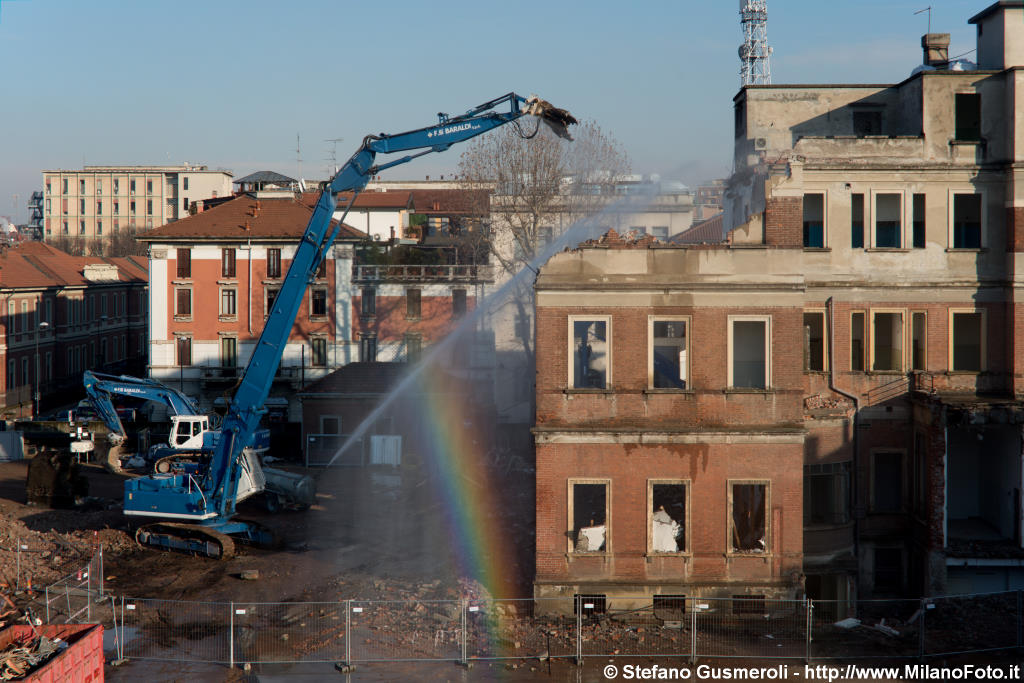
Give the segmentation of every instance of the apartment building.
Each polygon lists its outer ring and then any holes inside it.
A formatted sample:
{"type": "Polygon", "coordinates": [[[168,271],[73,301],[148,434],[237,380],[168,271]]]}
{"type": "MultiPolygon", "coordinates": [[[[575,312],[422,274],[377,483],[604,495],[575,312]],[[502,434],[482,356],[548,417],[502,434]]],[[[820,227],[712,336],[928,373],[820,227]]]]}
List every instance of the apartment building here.
{"type": "Polygon", "coordinates": [[[82,373],[87,369],[111,373],[137,373],[146,365],[147,269],[144,259],[137,257],[118,258],[74,257],[39,242],[24,242],[16,246],[0,248],[0,297],[5,302],[0,309],[3,343],[0,347],[0,371],[3,375],[3,411],[11,417],[25,417],[44,413],[69,402],[68,396],[81,395],[82,373]]]}
{"type": "Polygon", "coordinates": [[[90,239],[103,238],[114,232],[132,227],[141,231],[157,227],[187,216],[191,202],[213,197],[226,197],[232,194],[232,173],[222,170],[210,170],[207,166],[186,164],[179,166],[87,166],[79,170],[43,170],[42,218],[44,238],[50,240],[64,236],[90,239]]]}
{"type": "MultiPolygon", "coordinates": [[[[242,195],[140,236],[149,246],[150,295],[149,375],[200,398],[205,406],[233,386],[251,354],[314,207],[316,193],[297,194],[287,190],[271,190],[242,195]]],[[[303,385],[356,358],[357,347],[351,344],[352,321],[348,313],[354,243],[366,235],[344,225],[305,295],[272,388],[272,396],[285,398],[303,385]]],[[[291,406],[293,420],[298,421],[297,406],[291,406]]]]}
{"type": "Polygon", "coordinates": [[[799,595],[838,600],[1015,589],[1024,586],[1022,521],[1024,350],[1016,254],[1024,250],[1024,206],[1016,167],[1022,160],[1024,2],[1003,0],[976,14],[978,64],[948,60],[948,34],[923,37],[924,63],[898,84],[745,86],[735,97],[735,173],[727,180],[723,200],[727,244],[668,247],[646,240],[629,243],[613,235],[552,258],[537,279],[537,596],[584,594],[615,600],[616,596],[799,595]]]}

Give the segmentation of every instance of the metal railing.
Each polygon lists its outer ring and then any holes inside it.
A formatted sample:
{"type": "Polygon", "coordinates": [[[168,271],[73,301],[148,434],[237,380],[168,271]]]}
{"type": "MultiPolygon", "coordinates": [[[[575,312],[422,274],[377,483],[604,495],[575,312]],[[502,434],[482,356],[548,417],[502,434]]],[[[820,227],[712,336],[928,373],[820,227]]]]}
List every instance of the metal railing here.
{"type": "Polygon", "coordinates": [[[484,265],[354,265],[353,280],[359,282],[404,281],[452,281],[467,282],[490,281],[494,279],[492,266],[484,265]]]}

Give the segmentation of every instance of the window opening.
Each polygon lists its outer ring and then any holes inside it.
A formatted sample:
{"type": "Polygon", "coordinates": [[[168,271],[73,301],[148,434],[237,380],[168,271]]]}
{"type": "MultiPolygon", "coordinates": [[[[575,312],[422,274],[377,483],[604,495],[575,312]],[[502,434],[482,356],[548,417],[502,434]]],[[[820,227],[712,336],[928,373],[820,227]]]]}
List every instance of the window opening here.
{"type": "Polygon", "coordinates": [[[966,372],[980,372],[982,368],[983,314],[979,312],[952,312],[953,330],[952,338],[953,354],[952,370],[966,372]]]}
{"type": "Polygon", "coordinates": [[[651,493],[652,514],[651,519],[651,551],[656,552],[686,552],[686,522],[687,488],[683,483],[665,483],[663,484],[652,484],[651,493]]]}
{"type": "Polygon", "coordinates": [[[315,288],[311,290],[311,316],[316,317],[325,317],[327,314],[327,290],[323,288],[315,288]]]}
{"type": "Polygon", "coordinates": [[[902,313],[873,313],[873,363],[872,370],[877,371],[903,371],[903,318],[902,313]]]}
{"type": "Polygon", "coordinates": [[[653,388],[688,389],[687,334],[687,322],[682,320],[654,320],[653,325],[653,345],[652,350],[653,388]]]}
{"type": "Polygon", "coordinates": [[[953,248],[962,249],[981,249],[981,196],[976,194],[954,194],[953,221],[953,248]]]}
{"type": "Polygon", "coordinates": [[[575,545],[575,552],[598,552],[606,550],[606,519],[607,485],[599,483],[592,484],[582,483],[576,483],[572,485],[573,523],[573,537],[575,545]]]}
{"type": "Polygon", "coordinates": [[[232,248],[222,249],[222,277],[228,278],[232,278],[236,277],[236,250],[232,248]]]}
{"type": "Polygon", "coordinates": [[[237,314],[237,290],[233,288],[225,288],[221,290],[221,315],[229,316],[233,316],[237,314]]]}
{"type": "Polygon", "coordinates": [[[176,250],[177,267],[176,272],[178,278],[191,278],[191,265],[190,250],[180,248],[176,250]]]}
{"type": "Polygon", "coordinates": [[[267,278],[281,278],[281,252],[280,248],[268,248],[267,253],[267,278]]]}
{"type": "Polygon", "coordinates": [[[237,339],[233,337],[223,337],[221,340],[221,367],[231,369],[237,367],[237,339]]]}
{"type": "Polygon", "coordinates": [[[176,292],[176,315],[181,316],[191,316],[191,290],[187,289],[178,289],[176,292]]]}
{"type": "Polygon", "coordinates": [[[981,98],[979,94],[973,93],[957,93],[954,100],[955,108],[955,139],[961,141],[980,141],[980,116],[981,98]]]}
{"type": "Polygon", "coordinates": [[[421,314],[421,290],[412,288],[406,290],[406,317],[416,319],[420,318],[421,314]]]}
{"type": "Polygon", "coordinates": [[[824,312],[805,312],[803,316],[804,334],[804,371],[822,371],[826,370],[825,359],[825,345],[824,322],[825,316],[824,312]]]}
{"type": "Polygon", "coordinates": [[[377,353],[377,336],[367,335],[360,338],[360,362],[375,362],[377,353]]]}
{"type": "Polygon", "coordinates": [[[877,194],[876,199],[876,218],[875,247],[882,248],[901,248],[901,213],[902,209],[901,202],[901,194],[877,194]]]}
{"type": "Polygon", "coordinates": [[[881,134],[882,126],[882,112],[877,110],[855,110],[853,113],[853,123],[854,135],[860,137],[868,135],[877,135],[881,134]]]}
{"type": "Polygon", "coordinates": [[[864,248],[864,194],[851,194],[851,248],[864,248]]]}
{"type": "Polygon", "coordinates": [[[767,389],[767,351],[766,347],[767,333],[767,322],[762,320],[732,320],[733,387],[739,388],[767,389]]]}
{"type": "Polygon", "coordinates": [[[466,314],[467,306],[467,291],[464,289],[454,289],[452,292],[452,309],[454,317],[460,317],[466,314]]]}
{"type": "Polygon", "coordinates": [[[846,524],[849,520],[849,493],[851,464],[847,462],[836,463],[804,465],[804,524],[846,524]]]}
{"type": "Polygon", "coordinates": [[[733,552],[748,552],[763,553],[767,551],[766,504],[767,484],[732,484],[732,532],[731,547],[733,552]]]}
{"type": "Polygon", "coordinates": [[[310,342],[311,350],[311,365],[314,367],[325,367],[327,363],[327,342],[326,338],[320,337],[313,337],[310,342]]]}
{"type": "Polygon", "coordinates": [[[912,244],[913,248],[924,248],[926,245],[926,203],[924,194],[914,194],[912,200],[912,244]]]}
{"type": "Polygon", "coordinates": [[[803,198],[803,247],[821,248],[825,246],[824,241],[824,194],[805,194],[803,198]]]}
{"type": "Polygon", "coordinates": [[[363,288],[361,296],[361,314],[364,316],[372,316],[376,314],[375,288],[363,288]]]}
{"type": "Polygon", "coordinates": [[[573,358],[573,388],[606,388],[608,364],[607,320],[574,320],[572,324],[574,349],[573,358]]]}
{"type": "Polygon", "coordinates": [[[192,364],[191,343],[191,337],[177,337],[177,364],[180,366],[188,366],[192,364]]]}
{"type": "Polygon", "coordinates": [[[686,596],[683,594],[675,595],[659,595],[653,596],[652,603],[652,609],[654,617],[666,621],[681,621],[685,618],[686,610],[686,596]]]}
{"type": "Polygon", "coordinates": [[[926,337],[927,333],[926,316],[925,312],[913,312],[911,315],[911,370],[920,370],[922,371],[926,369],[926,337]]]}
{"type": "Polygon", "coordinates": [[[851,371],[864,371],[865,367],[865,357],[864,353],[865,349],[865,314],[862,312],[853,312],[851,315],[851,371]]]}

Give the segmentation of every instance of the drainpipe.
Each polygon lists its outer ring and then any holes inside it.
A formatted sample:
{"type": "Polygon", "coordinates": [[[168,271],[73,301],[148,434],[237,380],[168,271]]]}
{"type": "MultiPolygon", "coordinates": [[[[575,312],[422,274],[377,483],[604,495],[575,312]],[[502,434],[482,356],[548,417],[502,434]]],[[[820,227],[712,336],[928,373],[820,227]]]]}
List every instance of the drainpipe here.
{"type": "Polygon", "coordinates": [[[839,388],[835,382],[834,327],[834,302],[831,295],[826,301],[826,305],[828,313],[829,367],[829,389],[851,400],[854,405],[852,446],[853,450],[853,463],[850,482],[851,514],[853,521],[853,536],[855,560],[858,564],[857,576],[859,576],[859,521],[856,511],[858,496],[859,458],[859,440],[858,433],[859,411],[859,398],[839,388]]]}
{"type": "Polygon", "coordinates": [[[247,298],[247,309],[248,331],[251,338],[253,332],[252,327],[252,299],[253,295],[252,284],[252,254],[251,237],[247,242],[248,279],[247,284],[248,291],[247,298]]]}

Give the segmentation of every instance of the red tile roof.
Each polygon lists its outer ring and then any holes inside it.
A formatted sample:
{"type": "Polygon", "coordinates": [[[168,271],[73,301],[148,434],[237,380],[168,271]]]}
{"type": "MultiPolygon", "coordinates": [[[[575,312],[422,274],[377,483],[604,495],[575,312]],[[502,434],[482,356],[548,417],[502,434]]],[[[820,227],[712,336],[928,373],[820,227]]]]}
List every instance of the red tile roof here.
{"type": "Polygon", "coordinates": [[[711,217],[695,224],[685,231],[672,237],[670,241],[677,244],[723,243],[723,229],[724,213],[720,212],[711,217]]]}
{"type": "MultiPolygon", "coordinates": [[[[412,209],[412,192],[407,190],[371,191],[367,190],[358,194],[352,207],[354,209],[412,209]]],[[[339,209],[345,208],[351,198],[351,193],[338,193],[337,198],[337,204],[339,209]]]]}
{"type": "MultiPolygon", "coordinates": [[[[202,212],[139,234],[136,238],[142,241],[185,240],[195,241],[204,240],[212,241],[285,238],[297,240],[303,235],[320,193],[308,192],[297,197],[277,198],[257,198],[247,193],[202,212]]],[[[338,235],[339,240],[351,240],[366,239],[366,234],[348,225],[342,225],[338,235]]]]}
{"type": "Polygon", "coordinates": [[[489,190],[469,189],[424,189],[422,190],[412,190],[414,210],[418,213],[427,213],[451,214],[460,213],[478,213],[489,210],[489,190]]]}
{"type": "Polygon", "coordinates": [[[60,286],[83,286],[94,283],[84,278],[85,266],[101,264],[117,266],[118,281],[129,283],[146,283],[148,279],[148,262],[140,257],[109,258],[89,256],[73,256],[41,242],[25,242],[13,247],[0,250],[0,289],[21,289],[60,286]]]}

